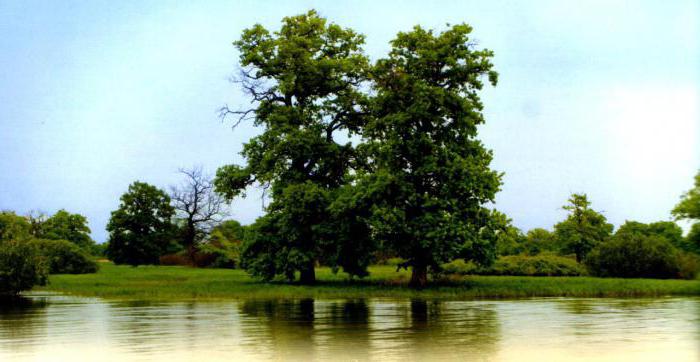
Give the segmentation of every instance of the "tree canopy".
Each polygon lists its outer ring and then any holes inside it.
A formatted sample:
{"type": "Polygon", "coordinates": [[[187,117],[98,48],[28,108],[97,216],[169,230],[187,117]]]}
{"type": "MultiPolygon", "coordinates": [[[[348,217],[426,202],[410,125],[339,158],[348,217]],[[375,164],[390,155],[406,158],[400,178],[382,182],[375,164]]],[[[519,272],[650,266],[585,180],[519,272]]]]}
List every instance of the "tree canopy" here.
{"type": "Polygon", "coordinates": [[[174,227],[171,221],[175,211],[171,205],[169,196],[163,191],[149,184],[136,181],[130,185],[127,192],[120,197],[121,203],[118,209],[112,212],[111,217],[107,225],[109,236],[107,255],[115,264],[128,264],[136,266],[142,264],[158,264],[159,257],[165,253],[174,235],[174,227]]]}
{"type": "Polygon", "coordinates": [[[368,61],[361,48],[364,38],[353,31],[328,22],[314,11],[302,15],[284,18],[279,31],[271,32],[259,24],[245,30],[240,39],[234,43],[240,52],[241,74],[238,80],[254,104],[253,108],[237,111],[224,108],[223,115],[237,116],[237,123],[251,117],[264,132],[245,143],[242,153],[248,163],[244,166],[230,165],[219,168],[215,182],[217,191],[230,199],[244,192],[246,187],[256,183],[269,190],[272,200],[266,208],[268,214],[258,221],[261,236],[247,241],[243,252],[247,257],[247,268],[253,274],[268,280],[279,275],[292,279],[298,270],[302,282],[311,283],[315,281],[314,266],[323,253],[324,240],[331,229],[328,209],[339,187],[348,183],[351,176],[349,170],[356,161],[354,146],[349,142],[340,140],[339,134],[347,135],[358,131],[362,118],[361,106],[365,96],[359,89],[366,76],[368,61]]]}
{"type": "Polygon", "coordinates": [[[488,167],[493,156],[477,138],[477,126],[484,123],[479,93],[486,79],[495,86],[498,77],[491,62],[492,51],[477,48],[469,36],[473,28],[463,23],[438,33],[418,27],[397,35],[388,56],[371,65],[362,48],[364,36],[332,23],[312,12],[283,19],[280,31],[271,32],[259,24],[245,30],[240,40],[234,43],[240,52],[241,76],[237,79],[254,103],[253,108],[240,110],[222,109],[223,116],[237,116],[236,124],[251,117],[264,131],[244,145],[245,166],[230,165],[219,168],[215,182],[217,190],[230,199],[243,193],[246,187],[258,183],[271,193],[266,215],[257,221],[243,247],[242,262],[250,272],[267,280],[279,275],[292,279],[298,271],[302,282],[314,282],[314,264],[320,261],[355,275],[364,276],[374,249],[388,250],[408,261],[404,266],[413,268],[412,286],[425,286],[428,267],[435,269],[456,256],[486,262],[493,259],[498,226],[486,204],[493,201],[501,183],[501,175],[488,167]],[[358,142],[348,142],[355,135],[358,142]]]}
{"type": "Polygon", "coordinates": [[[480,249],[469,256],[492,255],[481,251],[489,248],[488,242],[478,236],[480,232],[487,225],[492,214],[484,205],[493,201],[501,183],[501,175],[489,168],[493,155],[477,138],[477,126],[484,123],[483,106],[479,96],[484,77],[495,86],[498,77],[491,62],[493,54],[489,49],[477,50],[469,36],[473,28],[460,23],[438,34],[417,26],[412,31],[400,33],[391,43],[392,47],[388,57],[378,60],[372,71],[372,80],[376,93],[371,102],[371,116],[362,131],[363,141],[361,149],[368,154],[370,172],[363,172],[357,184],[357,192],[371,199],[373,204],[369,221],[375,237],[407,262],[413,271],[411,285],[417,287],[425,286],[427,270],[459,256],[466,249],[480,249]]]}
{"type": "Polygon", "coordinates": [[[87,220],[85,216],[78,214],[71,214],[65,210],[61,209],[52,216],[43,221],[39,228],[37,237],[45,239],[58,240],[66,240],[71,242],[86,250],[90,250],[94,243],[89,234],[91,231],[88,226],[87,220]]]}

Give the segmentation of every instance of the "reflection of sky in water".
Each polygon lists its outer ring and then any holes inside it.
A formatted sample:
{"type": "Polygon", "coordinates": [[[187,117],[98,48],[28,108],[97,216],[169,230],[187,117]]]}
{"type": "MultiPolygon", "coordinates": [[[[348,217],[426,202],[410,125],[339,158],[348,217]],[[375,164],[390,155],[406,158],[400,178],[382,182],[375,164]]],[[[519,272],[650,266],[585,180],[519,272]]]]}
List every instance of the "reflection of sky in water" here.
{"type": "Polygon", "coordinates": [[[700,356],[700,298],[626,299],[540,299],[497,301],[436,301],[380,299],[330,300],[260,300],[204,302],[110,302],[94,299],[35,294],[30,301],[0,306],[0,360],[161,360],[170,361],[193,360],[441,360],[573,360],[580,359],[698,361],[700,356]]]}

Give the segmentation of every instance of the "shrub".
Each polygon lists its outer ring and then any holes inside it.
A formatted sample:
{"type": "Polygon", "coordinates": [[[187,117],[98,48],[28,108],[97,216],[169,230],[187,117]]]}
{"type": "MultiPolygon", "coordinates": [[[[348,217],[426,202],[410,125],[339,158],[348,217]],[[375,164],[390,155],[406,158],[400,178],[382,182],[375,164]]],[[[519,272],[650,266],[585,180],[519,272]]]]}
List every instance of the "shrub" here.
{"type": "Polygon", "coordinates": [[[0,294],[7,295],[14,295],[22,291],[31,289],[35,285],[44,285],[47,279],[48,269],[46,263],[39,255],[36,245],[25,242],[8,240],[0,242],[0,294]]]}
{"type": "Polygon", "coordinates": [[[700,269],[700,258],[698,255],[691,253],[681,253],[679,257],[679,277],[685,279],[689,279],[691,280],[696,278],[700,269]]]}
{"type": "Polygon", "coordinates": [[[488,274],[499,275],[528,276],[577,276],[585,274],[585,269],[573,259],[559,256],[544,254],[534,256],[519,255],[500,257],[487,272],[488,274]]]}
{"type": "Polygon", "coordinates": [[[675,278],[680,277],[680,253],[667,239],[658,236],[629,233],[625,233],[616,235],[608,241],[596,247],[586,259],[586,263],[591,274],[602,277],[649,278],[675,278]]]}
{"type": "Polygon", "coordinates": [[[475,263],[470,261],[466,263],[463,259],[458,259],[442,265],[442,269],[444,273],[451,274],[469,275],[472,274],[480,274],[481,272],[479,268],[475,263]]]}
{"type": "Polygon", "coordinates": [[[444,272],[451,274],[457,274],[466,275],[470,274],[479,275],[501,275],[524,276],[577,276],[585,274],[585,269],[573,259],[549,254],[540,254],[536,256],[518,255],[504,256],[497,259],[493,265],[489,267],[479,266],[472,262],[465,262],[462,260],[455,260],[442,266],[444,272]]]}
{"type": "Polygon", "coordinates": [[[194,263],[187,252],[184,250],[179,252],[167,254],[160,257],[159,260],[160,265],[171,266],[205,267],[224,268],[234,268],[228,265],[226,260],[221,260],[218,254],[200,251],[195,251],[194,256],[194,263]]]}
{"type": "Polygon", "coordinates": [[[97,263],[88,255],[86,251],[74,243],[64,240],[34,239],[30,243],[36,245],[40,256],[46,259],[50,274],[74,274],[95,273],[98,269],[97,263]]]}
{"type": "Polygon", "coordinates": [[[192,266],[192,263],[188,255],[184,252],[177,252],[179,253],[174,253],[163,255],[159,257],[159,264],[166,266],[192,266]]]}

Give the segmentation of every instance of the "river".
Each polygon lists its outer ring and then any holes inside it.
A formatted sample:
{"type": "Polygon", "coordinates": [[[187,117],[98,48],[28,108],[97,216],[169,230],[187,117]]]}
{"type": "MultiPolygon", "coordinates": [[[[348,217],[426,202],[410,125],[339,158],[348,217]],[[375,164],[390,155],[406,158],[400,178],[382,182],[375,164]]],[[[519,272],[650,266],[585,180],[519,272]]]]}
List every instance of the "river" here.
{"type": "Polygon", "coordinates": [[[700,361],[700,297],[632,299],[600,298],[545,298],[517,300],[480,300],[474,301],[375,299],[337,299],[189,301],[181,302],[114,301],[34,292],[21,301],[0,304],[0,361],[240,361],[244,360],[355,361],[447,361],[451,360],[500,361],[569,361],[584,360],[607,361],[700,361]]]}

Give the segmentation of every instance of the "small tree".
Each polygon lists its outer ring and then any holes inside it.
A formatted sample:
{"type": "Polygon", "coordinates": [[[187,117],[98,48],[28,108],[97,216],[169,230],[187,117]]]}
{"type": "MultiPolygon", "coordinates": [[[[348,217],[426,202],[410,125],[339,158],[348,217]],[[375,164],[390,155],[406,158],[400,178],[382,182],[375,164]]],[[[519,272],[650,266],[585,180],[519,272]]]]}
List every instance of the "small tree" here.
{"type": "Polygon", "coordinates": [[[142,264],[157,264],[160,256],[164,254],[173,237],[174,226],[171,221],[175,211],[171,205],[169,196],[163,191],[149,184],[136,181],[129,186],[128,192],[120,196],[121,203],[118,209],[113,212],[107,226],[109,234],[109,244],[107,250],[107,256],[117,264],[129,264],[134,266],[142,264]]]}
{"type": "Polygon", "coordinates": [[[204,175],[200,167],[179,170],[185,177],[185,181],[179,186],[172,186],[170,196],[177,216],[182,222],[182,243],[188,253],[190,260],[194,266],[197,248],[200,243],[217,223],[226,215],[225,208],[226,201],[223,197],[214,191],[214,186],[210,178],[204,175]]]}
{"type": "Polygon", "coordinates": [[[572,253],[576,255],[576,261],[581,262],[585,257],[589,251],[609,237],[613,229],[613,225],[608,223],[605,217],[601,214],[589,208],[590,204],[586,194],[572,194],[569,200],[569,204],[562,208],[570,212],[567,219],[555,225],[555,234],[562,244],[564,253],[572,253]]]}

